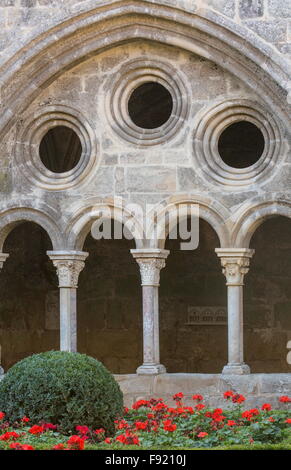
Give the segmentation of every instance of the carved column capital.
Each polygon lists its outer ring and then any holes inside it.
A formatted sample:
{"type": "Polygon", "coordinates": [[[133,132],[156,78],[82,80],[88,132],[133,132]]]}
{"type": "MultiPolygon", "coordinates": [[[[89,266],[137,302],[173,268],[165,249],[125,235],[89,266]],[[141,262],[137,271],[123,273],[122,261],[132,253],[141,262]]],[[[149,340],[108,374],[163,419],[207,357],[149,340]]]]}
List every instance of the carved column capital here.
{"type": "Polygon", "coordinates": [[[57,270],[60,288],[78,288],[78,280],[80,272],[83,270],[88,253],[84,252],[70,251],[65,252],[52,251],[48,251],[47,254],[52,261],[57,270]]]}
{"type": "Polygon", "coordinates": [[[165,261],[169,253],[169,250],[153,249],[141,249],[139,250],[135,249],[130,251],[136,260],[139,265],[141,277],[142,286],[159,286],[160,278],[160,270],[165,267],[165,261]]]}
{"type": "Polygon", "coordinates": [[[220,248],[215,250],[217,254],[221,261],[222,271],[225,276],[227,281],[227,285],[232,286],[242,286],[244,283],[244,277],[249,271],[250,260],[254,253],[254,250],[250,249],[242,248],[220,248]]]}
{"type": "Polygon", "coordinates": [[[9,254],[1,253],[0,254],[0,269],[2,269],[4,264],[4,263],[9,256],[9,254]]]}

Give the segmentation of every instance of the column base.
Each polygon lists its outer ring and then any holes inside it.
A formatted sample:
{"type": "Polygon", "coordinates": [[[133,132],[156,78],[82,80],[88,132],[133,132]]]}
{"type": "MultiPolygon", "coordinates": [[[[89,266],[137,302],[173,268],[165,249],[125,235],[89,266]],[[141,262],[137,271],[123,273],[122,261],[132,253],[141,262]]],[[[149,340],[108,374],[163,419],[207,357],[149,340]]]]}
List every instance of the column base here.
{"type": "Polygon", "coordinates": [[[153,375],[166,373],[166,368],[161,364],[142,364],[136,371],[136,373],[139,375],[153,375]]]}
{"type": "Polygon", "coordinates": [[[241,375],[250,374],[250,369],[248,365],[243,363],[239,364],[228,364],[225,366],[224,367],[222,371],[222,374],[233,375],[241,375]]]}

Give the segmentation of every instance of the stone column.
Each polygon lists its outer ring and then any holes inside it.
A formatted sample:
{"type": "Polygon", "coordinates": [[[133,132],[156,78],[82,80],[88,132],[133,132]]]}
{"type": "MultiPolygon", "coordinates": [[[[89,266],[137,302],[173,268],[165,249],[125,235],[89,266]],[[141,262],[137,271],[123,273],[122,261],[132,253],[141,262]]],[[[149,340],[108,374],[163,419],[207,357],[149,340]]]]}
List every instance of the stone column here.
{"type": "Polygon", "coordinates": [[[222,373],[227,374],[250,374],[250,367],[244,363],[243,340],[243,293],[244,277],[247,273],[249,269],[250,258],[254,255],[254,250],[242,248],[221,248],[215,250],[221,261],[223,272],[226,278],[228,295],[228,363],[223,369],[222,373]]]}
{"type": "MultiPolygon", "coordinates": [[[[9,256],[9,254],[1,253],[0,254],[0,271],[3,267],[4,263],[9,256]]],[[[1,345],[0,346],[0,381],[2,376],[4,375],[4,371],[1,365],[2,352],[1,345]]]]}
{"type": "Polygon", "coordinates": [[[155,249],[135,249],[130,251],[139,265],[141,277],[143,304],[143,364],[137,370],[137,374],[143,375],[148,374],[158,374],[165,373],[166,369],[160,362],[159,331],[159,293],[160,271],[165,265],[165,261],[169,253],[167,250],[155,249]]]}
{"type": "Polygon", "coordinates": [[[62,351],[77,352],[77,296],[78,278],[81,271],[83,270],[88,253],[75,251],[48,251],[47,253],[57,270],[59,282],[60,298],[60,350],[62,351]]]}

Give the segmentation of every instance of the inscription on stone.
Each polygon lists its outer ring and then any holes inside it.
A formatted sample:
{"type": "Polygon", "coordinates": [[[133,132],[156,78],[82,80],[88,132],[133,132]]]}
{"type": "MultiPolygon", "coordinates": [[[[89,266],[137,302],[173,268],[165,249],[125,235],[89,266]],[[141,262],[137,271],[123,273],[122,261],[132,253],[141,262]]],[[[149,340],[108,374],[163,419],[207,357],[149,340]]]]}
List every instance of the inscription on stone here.
{"type": "Polygon", "coordinates": [[[227,309],[224,307],[206,307],[188,306],[188,316],[186,325],[227,325],[227,309]]]}

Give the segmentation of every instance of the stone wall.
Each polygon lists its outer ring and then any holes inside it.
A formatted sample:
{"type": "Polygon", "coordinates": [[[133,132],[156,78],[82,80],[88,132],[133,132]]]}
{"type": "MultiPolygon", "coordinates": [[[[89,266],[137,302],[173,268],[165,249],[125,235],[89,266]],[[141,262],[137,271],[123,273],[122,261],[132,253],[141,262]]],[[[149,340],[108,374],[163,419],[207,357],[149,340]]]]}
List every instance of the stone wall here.
{"type": "MultiPolygon", "coordinates": [[[[14,52],[27,43],[39,34],[68,19],[91,9],[109,3],[102,0],[0,0],[0,23],[1,27],[0,46],[0,57],[3,62],[11,57],[14,52]],[[16,33],[17,40],[14,39],[16,33]]],[[[291,7],[288,2],[281,0],[160,0],[159,3],[195,13],[207,15],[220,14],[224,18],[231,19],[237,24],[244,26],[259,35],[266,41],[274,45],[287,57],[291,57],[290,47],[291,43],[290,30],[291,7]]],[[[149,0],[149,4],[156,3],[155,0],[149,0]]]]}
{"type": "MultiPolygon", "coordinates": [[[[170,373],[219,373],[227,361],[227,323],[226,318],[217,324],[209,324],[211,318],[199,324],[191,321],[191,311],[201,308],[204,316],[212,308],[226,312],[226,289],[218,259],[214,252],[218,242],[216,234],[207,223],[200,220],[200,244],[198,249],[190,252],[179,250],[180,240],[168,240],[167,248],[172,249],[166,265],[161,274],[160,303],[160,323],[161,361],[170,373]]],[[[142,362],[142,326],[141,293],[139,270],[129,251],[133,244],[130,240],[94,240],[89,234],[84,247],[89,253],[85,268],[80,276],[78,292],[78,350],[99,359],[115,374],[133,373],[142,362]]],[[[59,348],[59,325],[57,281],[54,268],[44,252],[51,247],[47,235],[34,224],[26,223],[16,228],[8,238],[4,248],[11,254],[0,274],[0,343],[2,347],[2,364],[5,370],[22,358],[33,353],[59,348]]],[[[286,218],[270,219],[258,229],[252,241],[256,254],[251,263],[251,269],[246,278],[245,299],[245,358],[252,372],[290,372],[290,367],[287,363],[287,341],[291,339],[290,293],[291,275],[291,262],[285,251],[290,250],[291,224],[286,218]]]]}
{"type": "Polygon", "coordinates": [[[243,405],[246,409],[259,407],[265,403],[271,403],[274,408],[284,408],[285,405],[278,402],[278,398],[283,395],[290,395],[291,389],[291,374],[255,374],[243,376],[230,376],[210,374],[162,374],[156,377],[129,375],[119,375],[115,376],[124,394],[124,398],[125,406],[129,407],[138,399],[162,398],[170,405],[174,405],[172,397],[175,393],[184,392],[184,405],[193,406],[192,394],[202,394],[205,399],[204,403],[211,407],[227,407],[226,400],[223,399],[223,393],[228,390],[232,390],[245,396],[246,400],[243,405]]]}

